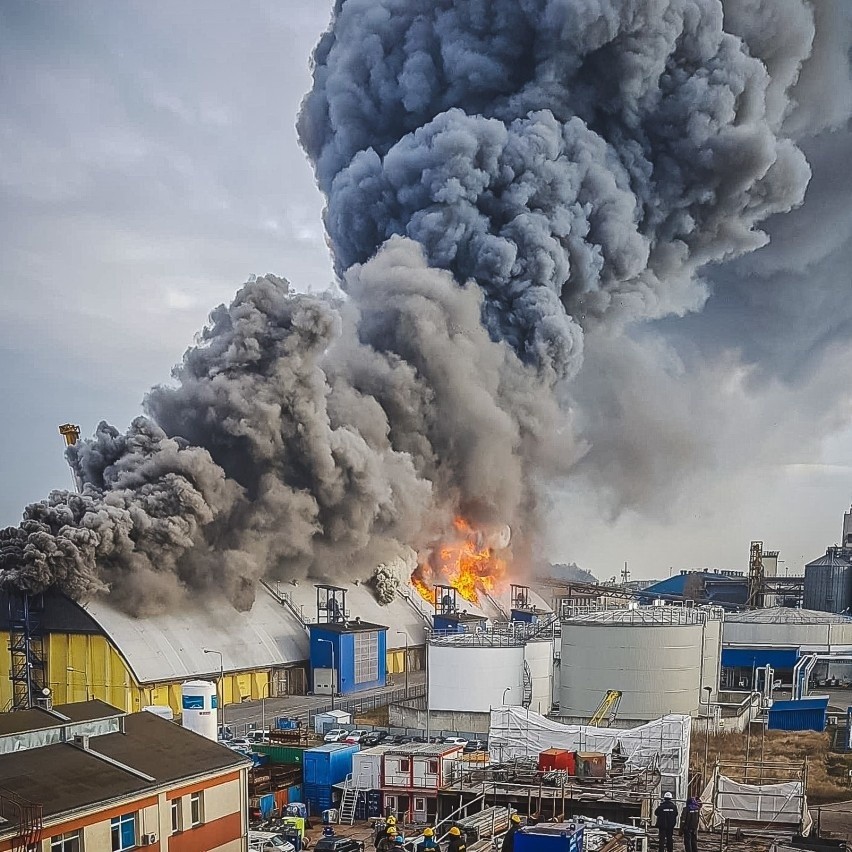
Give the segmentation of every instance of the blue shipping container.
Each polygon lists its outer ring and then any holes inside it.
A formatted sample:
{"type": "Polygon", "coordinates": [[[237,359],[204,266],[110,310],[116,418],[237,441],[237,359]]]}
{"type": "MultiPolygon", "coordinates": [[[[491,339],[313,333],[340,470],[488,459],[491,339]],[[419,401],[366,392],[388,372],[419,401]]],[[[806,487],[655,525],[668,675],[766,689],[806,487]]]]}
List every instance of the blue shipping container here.
{"type": "Polygon", "coordinates": [[[302,799],[302,785],[295,785],[288,788],[288,802],[292,803],[304,801],[302,799]]]}
{"type": "Polygon", "coordinates": [[[318,785],[327,787],[345,780],[346,776],[352,772],[352,756],[360,749],[357,744],[330,743],[319,747],[305,750],[303,761],[303,780],[306,785],[318,785]]]}
{"type": "Polygon", "coordinates": [[[825,730],[827,719],[828,696],[818,696],[799,700],[775,701],[768,714],[768,729],[773,730],[803,731],[810,730],[821,732],[825,730]]]}
{"type": "Polygon", "coordinates": [[[514,852],[583,852],[583,827],[577,827],[572,823],[555,823],[544,825],[538,825],[519,829],[515,835],[514,842],[514,852]]]}

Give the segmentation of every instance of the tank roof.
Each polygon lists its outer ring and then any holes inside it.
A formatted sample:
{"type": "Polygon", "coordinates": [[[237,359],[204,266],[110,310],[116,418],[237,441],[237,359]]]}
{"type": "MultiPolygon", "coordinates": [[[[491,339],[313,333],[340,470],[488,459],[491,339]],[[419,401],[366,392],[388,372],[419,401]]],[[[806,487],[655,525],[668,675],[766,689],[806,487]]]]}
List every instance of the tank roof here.
{"type": "Polygon", "coordinates": [[[596,611],[574,616],[564,621],[566,625],[652,626],[675,625],[685,626],[705,623],[707,615],[703,611],[693,608],[674,606],[644,606],[630,608],[596,611]]]}
{"type": "Polygon", "coordinates": [[[835,623],[852,624],[852,618],[846,615],[814,610],[799,609],[784,607],[774,607],[729,614],[725,617],[727,622],[742,623],[785,624],[818,624],[835,623]]]}

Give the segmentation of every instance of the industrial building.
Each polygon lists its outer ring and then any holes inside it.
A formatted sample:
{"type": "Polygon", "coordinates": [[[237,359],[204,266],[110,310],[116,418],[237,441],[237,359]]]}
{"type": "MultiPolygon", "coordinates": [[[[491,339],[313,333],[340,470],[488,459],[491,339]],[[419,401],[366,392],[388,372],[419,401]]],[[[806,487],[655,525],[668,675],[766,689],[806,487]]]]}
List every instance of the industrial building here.
{"type": "Polygon", "coordinates": [[[563,621],[561,631],[559,719],[570,722],[587,722],[610,689],[621,692],[619,724],[649,721],[672,713],[697,716],[702,704],[708,705],[715,700],[718,684],[723,612],[717,608],[700,609],[677,606],[640,607],[635,605],[626,609],[592,612],[563,621]]]}
{"type": "Polygon", "coordinates": [[[844,514],[840,544],[827,547],[825,554],[806,564],[804,571],[804,582],[803,605],[806,609],[837,613],[847,613],[852,611],[852,508],[844,514]]]}
{"type": "MultiPolygon", "coordinates": [[[[639,595],[640,600],[648,604],[652,603],[655,599],[676,597],[690,600],[699,605],[718,605],[726,608],[741,607],[746,603],[748,592],[746,575],[742,571],[710,570],[682,570],[676,575],[646,585],[639,595]]],[[[777,565],[777,553],[772,553],[776,558],[777,565]]]]}
{"type": "Polygon", "coordinates": [[[127,714],[100,701],[55,706],[51,711],[38,708],[0,715],[0,851],[47,848],[67,852],[108,849],[121,850],[144,846],[176,852],[196,852],[200,849],[233,852],[243,850],[248,824],[247,799],[247,773],[252,761],[238,753],[147,712],[127,714]]]}
{"type": "Polygon", "coordinates": [[[770,665],[777,676],[789,684],[794,667],[801,657],[808,654],[815,654],[825,658],[817,661],[814,674],[817,678],[850,676],[850,662],[827,659],[852,654],[852,617],[827,612],[777,607],[730,614],[725,617],[722,640],[722,686],[731,689],[753,688],[756,669],[770,665]]]}

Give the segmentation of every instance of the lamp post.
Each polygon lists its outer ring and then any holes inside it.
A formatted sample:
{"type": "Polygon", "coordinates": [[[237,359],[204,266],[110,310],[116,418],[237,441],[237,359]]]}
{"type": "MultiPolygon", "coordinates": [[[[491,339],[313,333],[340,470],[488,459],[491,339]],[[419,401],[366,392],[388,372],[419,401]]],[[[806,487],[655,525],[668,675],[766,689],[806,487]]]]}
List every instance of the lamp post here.
{"type": "Polygon", "coordinates": [[[331,653],[331,673],[332,677],[331,694],[331,710],[335,710],[336,677],[334,644],[331,640],[318,638],[318,643],[325,643],[329,644],[331,653]]]}
{"type": "Polygon", "coordinates": [[[712,687],[708,686],[702,687],[707,693],[707,715],[705,731],[704,767],[703,774],[703,785],[706,786],[707,782],[706,776],[707,770],[708,753],[710,729],[710,699],[712,692],[712,687]]]}
{"type": "Polygon", "coordinates": [[[264,685],[261,697],[261,729],[264,733],[266,731],[265,716],[265,700],[270,697],[271,697],[270,692],[272,684],[272,680],[268,680],[264,685]]]}
{"type": "Polygon", "coordinates": [[[506,695],[510,690],[511,692],[511,687],[507,687],[503,690],[502,701],[502,705],[506,707],[506,695]]]}
{"type": "Polygon", "coordinates": [[[405,637],[405,654],[404,663],[405,685],[405,697],[408,698],[409,678],[409,641],[407,632],[399,630],[395,633],[405,637]]]}
{"type": "Polygon", "coordinates": [[[224,733],[224,686],[223,679],[224,675],[223,666],[223,653],[214,649],[203,649],[203,654],[214,654],[218,656],[219,660],[219,678],[217,682],[217,723],[221,733],[224,733]],[[221,685],[221,699],[220,696],[220,683],[221,685]]]}

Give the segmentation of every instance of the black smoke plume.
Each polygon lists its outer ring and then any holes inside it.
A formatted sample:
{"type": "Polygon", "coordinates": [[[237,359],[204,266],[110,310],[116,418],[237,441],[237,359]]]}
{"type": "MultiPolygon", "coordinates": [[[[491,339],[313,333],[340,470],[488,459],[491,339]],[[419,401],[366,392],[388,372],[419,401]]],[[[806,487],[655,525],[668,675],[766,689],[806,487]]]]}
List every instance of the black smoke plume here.
{"type": "MultiPolygon", "coordinates": [[[[845,115],[817,83],[840,51],[835,39],[819,36],[811,3],[797,0],[339,0],[314,56],[314,86],[299,115],[299,133],[328,201],[325,220],[346,299],[292,294],[283,280],[270,275],[247,282],[230,306],[220,306],[174,373],[175,384],[154,389],[145,400],[146,413],[123,435],[106,425],[68,453],[84,493],[58,492],[26,509],[22,525],[0,532],[0,583],[30,591],[56,586],[78,598],[109,591],[118,604],[139,615],[170,605],[188,590],[222,589],[240,610],[251,606],[257,578],[364,576],[435,539],[457,512],[479,522],[509,523],[524,550],[535,536],[541,486],[567,473],[589,444],[594,459],[597,421],[608,441],[617,431],[619,391],[594,394],[582,356],[588,340],[619,341],[640,323],[700,310],[710,292],[704,270],[765,245],[761,221],[801,204],[811,172],[797,137],[820,126],[810,111],[845,115]],[[579,413],[587,434],[576,439],[571,380],[579,374],[588,409],[579,413]]],[[[612,375],[631,371],[613,356],[612,375]]]]}

